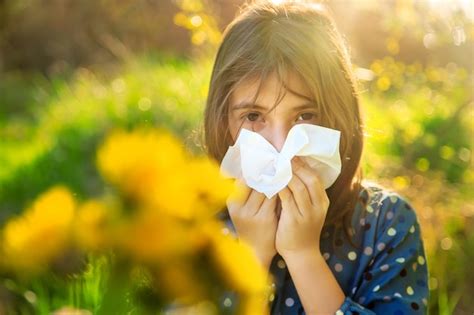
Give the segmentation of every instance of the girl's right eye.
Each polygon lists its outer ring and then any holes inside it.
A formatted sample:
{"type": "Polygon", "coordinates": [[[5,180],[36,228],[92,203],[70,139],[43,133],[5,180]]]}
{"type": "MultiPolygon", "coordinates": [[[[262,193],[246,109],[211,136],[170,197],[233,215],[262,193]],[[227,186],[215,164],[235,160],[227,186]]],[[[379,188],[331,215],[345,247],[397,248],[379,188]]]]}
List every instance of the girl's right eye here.
{"type": "Polygon", "coordinates": [[[258,119],[260,115],[259,113],[251,112],[253,113],[249,113],[243,116],[243,118],[244,118],[252,122],[258,121],[256,120],[258,119]]]}

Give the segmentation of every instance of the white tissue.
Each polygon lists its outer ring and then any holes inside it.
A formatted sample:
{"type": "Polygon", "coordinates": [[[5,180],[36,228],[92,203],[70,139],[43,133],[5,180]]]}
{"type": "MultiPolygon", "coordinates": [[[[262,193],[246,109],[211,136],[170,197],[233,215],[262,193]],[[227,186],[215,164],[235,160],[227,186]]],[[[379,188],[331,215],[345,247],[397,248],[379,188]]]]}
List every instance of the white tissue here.
{"type": "Polygon", "coordinates": [[[222,161],[220,168],[221,173],[224,177],[237,178],[242,180],[250,187],[266,195],[269,199],[281,190],[288,184],[292,177],[291,159],[295,156],[301,156],[309,166],[317,171],[325,189],[329,187],[335,182],[341,171],[341,161],[339,151],[340,131],[333,129],[311,124],[297,124],[291,128],[280,152],[260,134],[244,128],[240,130],[239,135],[234,145],[229,147],[222,161]]]}

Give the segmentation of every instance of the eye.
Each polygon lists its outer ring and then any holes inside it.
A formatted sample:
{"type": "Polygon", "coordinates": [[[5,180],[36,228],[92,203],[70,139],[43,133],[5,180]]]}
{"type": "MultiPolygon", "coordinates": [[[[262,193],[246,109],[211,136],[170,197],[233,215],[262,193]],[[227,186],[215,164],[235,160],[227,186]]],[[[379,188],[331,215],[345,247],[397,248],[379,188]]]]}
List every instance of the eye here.
{"type": "Polygon", "coordinates": [[[250,121],[253,122],[257,121],[258,117],[259,119],[260,114],[255,112],[250,112],[252,113],[249,113],[243,116],[243,118],[245,118],[250,121]]]}
{"type": "Polygon", "coordinates": [[[300,120],[312,120],[316,115],[316,114],[308,112],[304,113],[303,113],[298,116],[304,118],[302,119],[297,119],[300,120]]]}

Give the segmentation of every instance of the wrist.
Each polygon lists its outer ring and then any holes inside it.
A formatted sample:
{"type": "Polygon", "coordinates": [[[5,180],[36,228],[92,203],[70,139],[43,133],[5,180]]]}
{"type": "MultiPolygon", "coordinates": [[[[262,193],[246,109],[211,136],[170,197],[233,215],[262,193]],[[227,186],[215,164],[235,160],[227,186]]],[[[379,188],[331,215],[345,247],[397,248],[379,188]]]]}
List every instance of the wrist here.
{"type": "Polygon", "coordinates": [[[281,255],[284,259],[286,262],[290,263],[294,261],[304,261],[309,259],[314,260],[321,261],[325,262],[325,260],[321,253],[318,249],[314,248],[311,249],[295,251],[292,251],[281,253],[281,255]]]}

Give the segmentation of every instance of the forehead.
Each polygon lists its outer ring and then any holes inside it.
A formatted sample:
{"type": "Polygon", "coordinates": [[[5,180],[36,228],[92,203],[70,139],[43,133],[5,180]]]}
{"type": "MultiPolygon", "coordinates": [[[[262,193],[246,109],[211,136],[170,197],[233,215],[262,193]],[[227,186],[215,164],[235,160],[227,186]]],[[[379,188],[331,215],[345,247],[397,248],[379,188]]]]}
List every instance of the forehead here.
{"type": "Polygon", "coordinates": [[[254,103],[264,103],[263,105],[268,106],[272,105],[274,101],[276,101],[280,93],[286,93],[284,98],[291,99],[296,99],[311,100],[312,98],[310,90],[300,76],[294,72],[289,72],[283,82],[280,79],[273,71],[263,80],[259,77],[253,76],[243,81],[236,86],[230,96],[230,103],[231,107],[243,101],[253,101],[256,95],[257,97],[254,103]]]}

